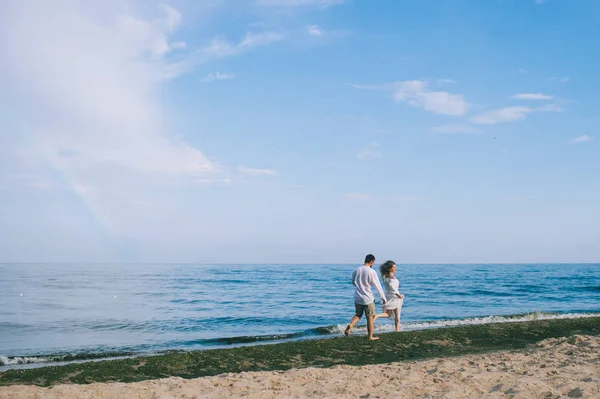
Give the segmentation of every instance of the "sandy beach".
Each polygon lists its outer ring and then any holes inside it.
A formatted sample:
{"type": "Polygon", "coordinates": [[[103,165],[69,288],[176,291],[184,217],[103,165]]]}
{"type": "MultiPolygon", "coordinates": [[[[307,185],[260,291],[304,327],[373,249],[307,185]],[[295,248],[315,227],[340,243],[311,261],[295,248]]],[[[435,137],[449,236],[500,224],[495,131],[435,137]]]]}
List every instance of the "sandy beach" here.
{"type": "Polygon", "coordinates": [[[503,351],[479,355],[469,355],[451,358],[361,366],[337,366],[325,369],[311,368],[272,372],[247,372],[186,380],[178,377],[132,383],[95,383],[87,385],[60,385],[50,388],[18,385],[0,388],[0,399],[52,398],[73,399],[102,398],[126,399],[223,398],[239,397],[252,398],[303,398],[307,397],[366,398],[533,398],[600,398],[600,336],[575,335],[567,338],[552,338],[544,340],[524,350],[516,351],[503,351]]]}

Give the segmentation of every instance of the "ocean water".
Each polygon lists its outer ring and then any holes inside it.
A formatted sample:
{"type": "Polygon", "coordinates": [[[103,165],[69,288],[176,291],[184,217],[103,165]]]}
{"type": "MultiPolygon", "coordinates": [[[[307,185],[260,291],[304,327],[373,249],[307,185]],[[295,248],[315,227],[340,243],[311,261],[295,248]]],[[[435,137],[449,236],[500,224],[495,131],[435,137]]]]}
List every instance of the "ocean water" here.
{"type": "MultiPolygon", "coordinates": [[[[0,264],[0,371],[17,367],[29,367],[46,363],[121,356],[177,350],[195,350],[341,335],[354,311],[351,275],[357,265],[283,265],[103,264],[0,264]]],[[[404,329],[438,328],[453,325],[519,321],[538,318],[587,317],[600,314],[600,264],[449,265],[397,265],[401,291],[405,296],[401,320],[404,329]]],[[[393,331],[393,321],[380,319],[376,323],[377,331],[393,331]]],[[[364,326],[354,330],[353,334],[364,334],[364,326]]]]}

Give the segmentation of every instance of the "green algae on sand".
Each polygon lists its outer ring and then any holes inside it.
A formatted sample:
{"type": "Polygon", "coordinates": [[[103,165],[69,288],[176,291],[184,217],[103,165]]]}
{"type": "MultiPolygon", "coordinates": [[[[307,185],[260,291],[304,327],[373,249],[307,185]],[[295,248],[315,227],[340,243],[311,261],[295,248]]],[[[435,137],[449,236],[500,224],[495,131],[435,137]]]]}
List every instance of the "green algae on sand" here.
{"type": "Polygon", "coordinates": [[[463,355],[501,350],[521,349],[544,339],[568,336],[576,334],[600,335],[600,317],[546,320],[523,322],[488,324],[381,334],[378,341],[368,341],[365,334],[356,334],[349,337],[291,342],[275,344],[166,354],[153,356],[62,365],[20,370],[10,370],[0,374],[0,386],[17,384],[47,386],[65,383],[85,384],[95,382],[131,382],[175,376],[190,378],[248,371],[286,370],[291,368],[326,367],[337,365],[361,365],[463,355]]]}

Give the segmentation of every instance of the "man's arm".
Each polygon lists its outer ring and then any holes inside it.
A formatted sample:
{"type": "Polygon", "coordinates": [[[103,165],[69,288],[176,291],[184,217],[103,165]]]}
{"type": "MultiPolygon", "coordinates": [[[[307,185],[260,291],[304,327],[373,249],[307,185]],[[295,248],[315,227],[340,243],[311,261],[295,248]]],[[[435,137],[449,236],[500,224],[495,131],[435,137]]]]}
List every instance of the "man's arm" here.
{"type": "Polygon", "coordinates": [[[387,298],[386,298],[383,290],[378,277],[375,271],[372,270],[371,276],[373,281],[372,282],[375,286],[384,304],[387,302],[387,298]]]}
{"type": "Polygon", "coordinates": [[[355,270],[352,274],[352,283],[356,288],[356,278],[357,270],[355,270]]]}

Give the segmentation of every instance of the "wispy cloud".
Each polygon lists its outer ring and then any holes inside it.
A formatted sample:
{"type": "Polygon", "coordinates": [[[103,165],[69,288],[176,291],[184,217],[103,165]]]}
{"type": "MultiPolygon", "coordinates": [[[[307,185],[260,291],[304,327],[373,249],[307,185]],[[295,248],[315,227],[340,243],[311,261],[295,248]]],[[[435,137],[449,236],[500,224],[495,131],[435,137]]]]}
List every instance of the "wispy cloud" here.
{"type": "Polygon", "coordinates": [[[576,144],[588,142],[593,140],[593,137],[589,135],[586,135],[588,134],[573,138],[570,142],[576,144]]]}
{"type": "Polygon", "coordinates": [[[518,67],[517,72],[524,74],[528,74],[529,72],[530,71],[524,68],[519,68],[518,67]]]}
{"type": "MultiPolygon", "coordinates": [[[[235,56],[284,40],[285,33],[256,31],[243,34],[237,42],[216,38],[202,44],[182,41],[178,27],[185,17],[172,7],[160,7],[160,0],[136,2],[134,7],[121,7],[121,1],[84,2],[67,0],[35,1],[36,12],[31,12],[30,2],[0,1],[0,86],[4,95],[0,95],[0,110],[9,104],[14,117],[0,129],[0,163],[4,164],[9,149],[4,146],[7,136],[11,155],[10,171],[59,171],[61,182],[57,185],[55,174],[44,176],[48,181],[22,181],[19,186],[32,189],[73,190],[94,213],[109,233],[118,236],[140,233],[139,227],[145,223],[146,216],[131,211],[135,207],[125,201],[150,198],[160,213],[185,223],[184,211],[177,210],[178,199],[173,190],[201,185],[195,181],[206,180],[210,185],[227,184],[229,172],[242,180],[262,182],[261,178],[250,178],[245,176],[274,176],[275,171],[246,169],[229,171],[218,160],[208,156],[201,150],[201,142],[190,143],[172,121],[171,110],[160,94],[167,80],[193,70],[200,64],[220,58],[235,56]]],[[[209,2],[196,2],[193,7],[197,10],[209,2]]]]}
{"type": "Polygon", "coordinates": [[[344,3],[345,0],[256,0],[256,4],[261,6],[280,7],[294,7],[311,6],[328,7],[344,3]]]}
{"type": "Polygon", "coordinates": [[[344,195],[344,199],[345,198],[352,201],[368,201],[373,199],[374,198],[370,195],[361,193],[348,193],[344,195]]]}
{"type": "Polygon", "coordinates": [[[419,107],[434,113],[449,115],[464,115],[468,109],[468,103],[461,94],[452,94],[446,91],[430,91],[427,87],[427,83],[423,81],[405,81],[395,83],[393,96],[396,101],[401,102],[406,102],[409,106],[419,107]]]}
{"type": "Polygon", "coordinates": [[[535,112],[564,112],[563,108],[554,104],[550,104],[545,106],[536,108],[522,106],[508,107],[488,112],[481,115],[470,118],[470,122],[477,124],[494,124],[508,122],[512,122],[524,119],[529,114],[535,112]]]}
{"type": "Polygon", "coordinates": [[[348,85],[357,89],[370,90],[387,90],[392,92],[392,97],[398,102],[402,102],[414,107],[422,108],[428,111],[438,114],[459,116],[465,114],[469,108],[469,104],[464,98],[462,94],[453,94],[446,91],[433,91],[428,89],[426,81],[416,80],[411,81],[401,81],[383,85],[371,85],[349,84],[348,85]]]}
{"type": "Polygon", "coordinates": [[[324,34],[324,32],[319,26],[315,25],[310,25],[306,27],[308,33],[312,36],[323,36],[324,34]]]}
{"type": "Polygon", "coordinates": [[[238,168],[238,172],[246,175],[253,176],[275,176],[278,174],[276,171],[269,169],[262,169],[250,168],[243,166],[240,165],[238,168]]]}
{"type": "Polygon", "coordinates": [[[564,112],[565,110],[566,109],[562,106],[557,104],[548,104],[543,106],[535,108],[534,111],[547,112],[564,112]]]}
{"type": "Polygon", "coordinates": [[[164,78],[171,78],[176,77],[191,70],[197,66],[213,60],[235,56],[249,51],[256,48],[261,47],[280,42],[286,38],[287,34],[283,32],[271,31],[265,31],[261,32],[248,32],[238,43],[233,43],[221,36],[213,38],[205,45],[201,47],[179,62],[169,64],[164,78]]]}
{"type": "Polygon", "coordinates": [[[549,0],[534,0],[534,3],[540,5],[548,1],[549,0]]]}
{"type": "Polygon", "coordinates": [[[229,80],[233,79],[237,76],[233,74],[232,74],[217,72],[215,73],[211,73],[206,76],[206,77],[202,78],[202,82],[211,82],[217,80],[229,80]]]}
{"type": "Polygon", "coordinates": [[[92,7],[87,3],[56,0],[50,3],[37,2],[38,12],[31,13],[28,4],[12,1],[10,6],[0,8],[0,36],[6,39],[0,43],[0,62],[3,66],[0,86],[15,93],[13,105],[28,124],[32,139],[51,161],[65,168],[86,168],[110,165],[144,173],[177,174],[198,174],[215,172],[220,168],[199,150],[171,134],[166,122],[166,111],[155,94],[165,73],[166,55],[175,50],[169,36],[178,28],[181,18],[180,12],[171,7],[155,8],[162,11],[162,18],[149,21],[124,11],[111,2],[92,7]],[[95,16],[113,16],[117,24],[107,23],[107,19],[95,16]],[[66,152],[75,156],[67,157],[61,156],[66,152]]]}
{"type": "Polygon", "coordinates": [[[540,93],[522,93],[514,95],[511,97],[515,99],[532,100],[549,100],[554,98],[553,96],[547,95],[540,93]]]}
{"type": "Polygon", "coordinates": [[[467,124],[462,124],[448,124],[435,127],[431,129],[433,132],[450,134],[453,133],[463,134],[478,133],[482,131],[471,125],[467,124]]]}
{"type": "Polygon", "coordinates": [[[448,85],[456,84],[458,83],[454,80],[450,79],[438,79],[437,84],[439,85],[437,86],[441,86],[448,85]]]}
{"type": "Polygon", "coordinates": [[[487,113],[471,118],[470,121],[477,124],[495,124],[505,122],[515,121],[520,120],[525,118],[528,113],[532,112],[532,109],[528,107],[507,107],[497,110],[491,111],[487,113]]]}
{"type": "Polygon", "coordinates": [[[552,77],[551,80],[556,81],[562,83],[566,83],[570,81],[570,78],[568,77],[552,77]]]}
{"type": "Polygon", "coordinates": [[[357,154],[358,158],[363,160],[370,159],[379,158],[383,157],[383,155],[380,150],[380,145],[376,142],[371,142],[357,154]]]}

